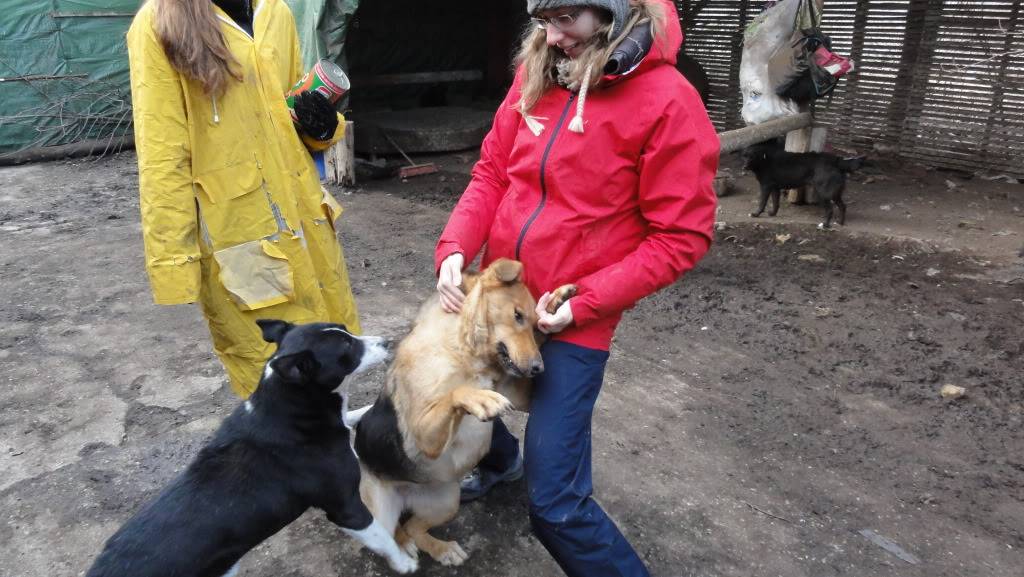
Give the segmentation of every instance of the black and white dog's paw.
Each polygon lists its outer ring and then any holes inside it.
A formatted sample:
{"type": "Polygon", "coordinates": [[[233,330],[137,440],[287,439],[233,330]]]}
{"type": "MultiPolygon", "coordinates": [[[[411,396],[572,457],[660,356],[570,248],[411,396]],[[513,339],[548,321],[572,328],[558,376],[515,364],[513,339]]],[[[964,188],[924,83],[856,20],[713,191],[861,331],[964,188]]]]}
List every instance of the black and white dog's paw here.
{"type": "Polygon", "coordinates": [[[398,573],[403,574],[414,573],[418,568],[418,563],[417,559],[403,553],[392,556],[388,558],[388,563],[391,568],[398,573]]]}
{"type": "Polygon", "coordinates": [[[383,527],[375,518],[369,526],[362,530],[342,529],[346,533],[374,552],[384,557],[391,568],[397,572],[402,574],[414,572],[418,567],[418,561],[402,550],[396,542],[392,534],[383,528],[383,527]]]}

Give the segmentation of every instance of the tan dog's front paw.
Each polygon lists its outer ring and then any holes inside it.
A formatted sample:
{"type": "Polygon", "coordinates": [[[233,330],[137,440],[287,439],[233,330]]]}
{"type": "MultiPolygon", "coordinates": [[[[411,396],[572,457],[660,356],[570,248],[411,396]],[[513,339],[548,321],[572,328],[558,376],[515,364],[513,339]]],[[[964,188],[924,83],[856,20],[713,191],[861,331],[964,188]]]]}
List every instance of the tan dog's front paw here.
{"type": "Polygon", "coordinates": [[[414,540],[406,532],[402,527],[397,527],[395,534],[395,539],[399,549],[408,554],[412,559],[417,559],[419,550],[414,540]]]}
{"type": "Polygon", "coordinates": [[[567,284],[559,287],[552,292],[552,297],[545,309],[549,314],[555,314],[560,306],[577,294],[578,290],[577,286],[573,284],[567,284]]]}
{"type": "Polygon", "coordinates": [[[511,402],[504,396],[496,392],[488,390],[475,390],[460,399],[460,408],[471,414],[481,421],[488,421],[502,414],[511,408],[511,402]]]}
{"type": "Polygon", "coordinates": [[[435,560],[445,566],[457,566],[462,564],[469,556],[456,541],[448,541],[446,542],[440,542],[443,547],[439,547],[436,555],[433,556],[435,560]]]}

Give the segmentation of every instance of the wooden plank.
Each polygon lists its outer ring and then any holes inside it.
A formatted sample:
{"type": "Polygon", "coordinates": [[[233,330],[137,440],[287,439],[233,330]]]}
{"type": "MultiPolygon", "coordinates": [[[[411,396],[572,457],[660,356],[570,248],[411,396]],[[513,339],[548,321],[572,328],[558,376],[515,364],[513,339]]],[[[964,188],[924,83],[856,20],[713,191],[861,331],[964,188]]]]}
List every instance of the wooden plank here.
{"type": "Polygon", "coordinates": [[[450,71],[426,72],[378,75],[354,78],[352,82],[354,86],[368,87],[373,86],[392,86],[408,84],[425,84],[451,82],[479,81],[483,79],[483,72],[479,70],[454,70],[450,71]]]}

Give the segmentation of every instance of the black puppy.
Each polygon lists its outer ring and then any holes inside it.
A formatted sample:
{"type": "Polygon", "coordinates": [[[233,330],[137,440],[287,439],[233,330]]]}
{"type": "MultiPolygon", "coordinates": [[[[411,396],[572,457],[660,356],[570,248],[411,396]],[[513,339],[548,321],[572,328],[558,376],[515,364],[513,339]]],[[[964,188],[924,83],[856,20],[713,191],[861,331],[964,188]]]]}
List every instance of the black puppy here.
{"type": "Polygon", "coordinates": [[[375,552],[386,557],[391,567],[402,574],[417,570],[417,561],[400,550],[392,537],[372,516],[359,497],[360,469],[349,443],[349,429],[342,423],[343,399],[336,391],[345,377],[383,361],[387,355],[382,338],[353,336],[341,325],[322,323],[295,325],[282,321],[259,320],[264,339],[279,346],[267,364],[256,392],[228,417],[186,470],[110,538],[86,577],[217,577],[234,574],[240,557],[314,506],[326,512],[327,518],[375,552]]]}
{"type": "Polygon", "coordinates": [[[772,207],[768,215],[775,216],[778,210],[781,190],[809,185],[813,187],[817,199],[826,206],[825,220],[818,228],[830,228],[833,217],[833,205],[838,208],[837,222],[842,226],[845,222],[846,206],[842,198],[846,183],[846,174],[859,168],[863,162],[863,157],[845,160],[828,153],[793,153],[784,151],[777,142],[766,142],[749,147],[744,151],[745,168],[754,172],[760,186],[760,196],[758,209],[750,215],[758,218],[764,211],[770,195],[772,200],[772,207]]]}

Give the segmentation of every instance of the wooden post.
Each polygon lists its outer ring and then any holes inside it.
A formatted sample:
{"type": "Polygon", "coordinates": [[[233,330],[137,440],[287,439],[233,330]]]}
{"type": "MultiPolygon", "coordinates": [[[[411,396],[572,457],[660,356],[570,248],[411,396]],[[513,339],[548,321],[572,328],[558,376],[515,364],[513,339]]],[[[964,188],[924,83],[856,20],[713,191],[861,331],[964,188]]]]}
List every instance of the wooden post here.
{"type": "Polygon", "coordinates": [[[356,185],[354,143],[354,122],[346,121],[344,138],[328,149],[324,154],[325,166],[325,182],[350,186],[356,185]]]}
{"type": "MultiPolygon", "coordinates": [[[[800,153],[809,152],[822,152],[827,136],[827,128],[822,126],[815,127],[810,126],[787,132],[785,151],[800,153]]],[[[808,195],[806,187],[788,190],[788,202],[801,204],[815,201],[815,197],[808,195]]]]}
{"type": "Polygon", "coordinates": [[[820,152],[824,150],[827,137],[828,129],[824,126],[814,126],[811,133],[810,147],[809,151],[814,152],[820,152]]]}
{"type": "MultiPolygon", "coordinates": [[[[810,146],[811,134],[812,128],[808,126],[787,133],[785,141],[785,148],[786,152],[801,153],[809,152],[810,146]]],[[[790,203],[803,204],[807,202],[806,195],[806,187],[786,190],[787,198],[790,203]]]]}

